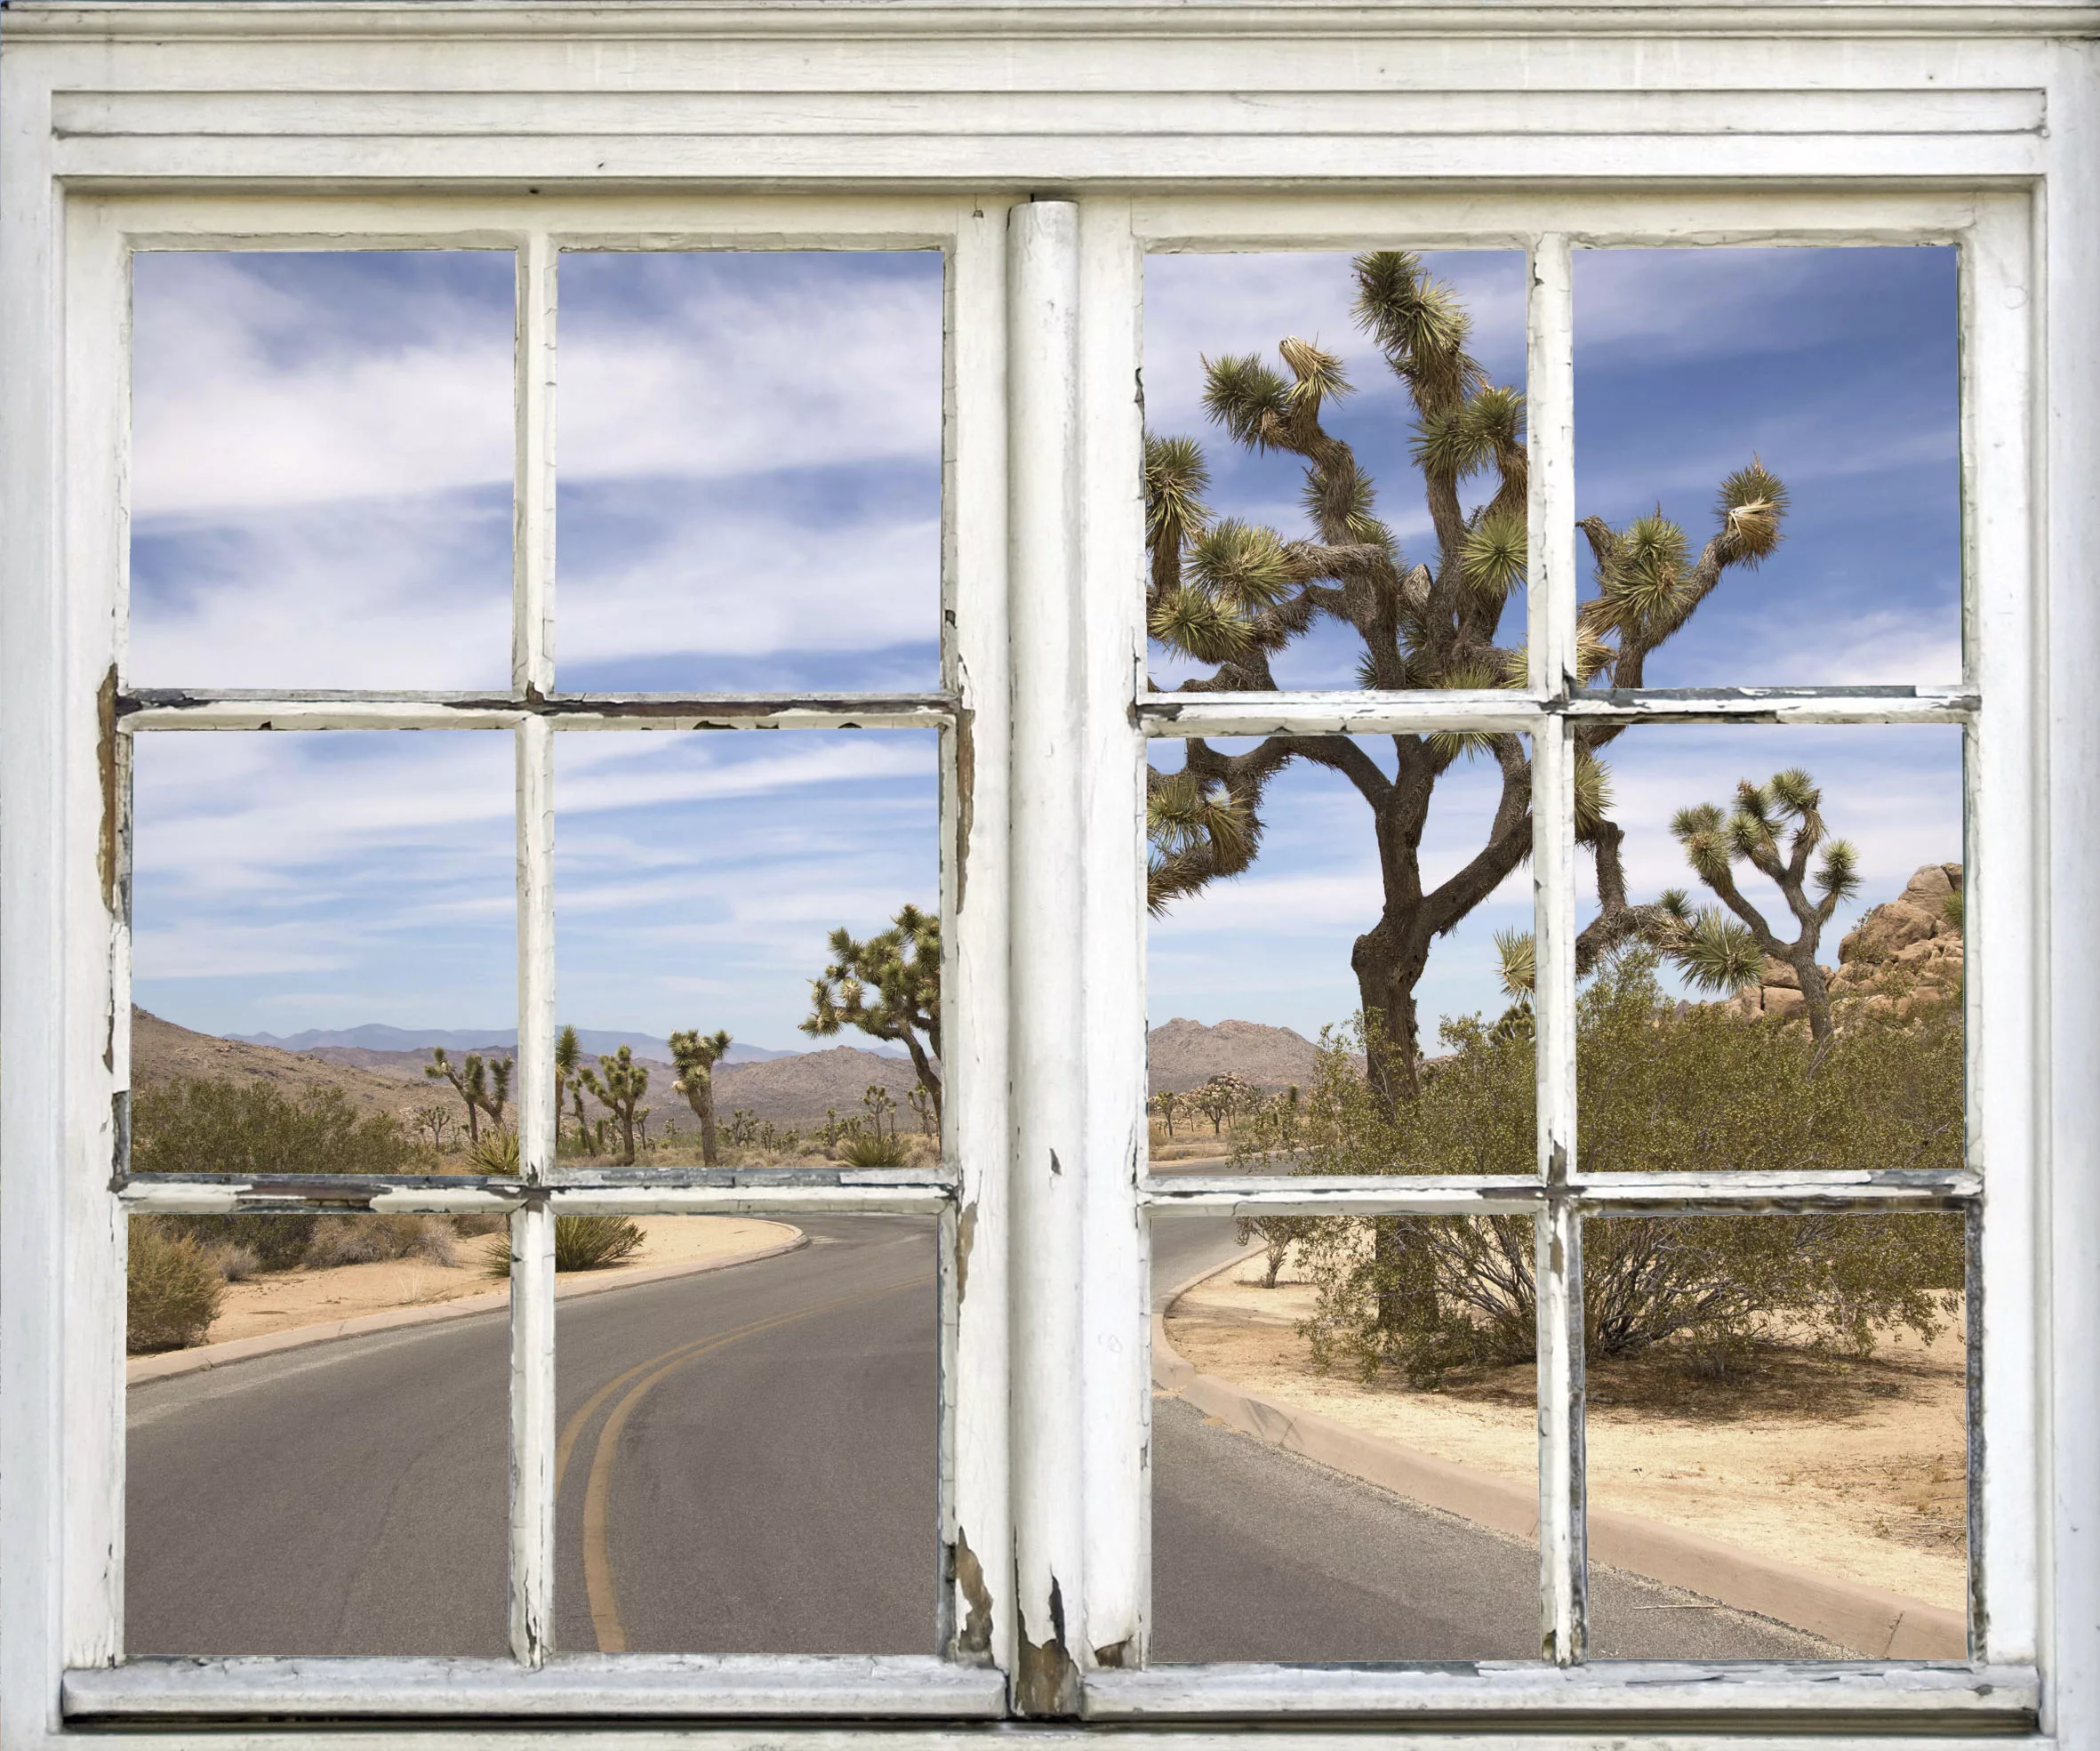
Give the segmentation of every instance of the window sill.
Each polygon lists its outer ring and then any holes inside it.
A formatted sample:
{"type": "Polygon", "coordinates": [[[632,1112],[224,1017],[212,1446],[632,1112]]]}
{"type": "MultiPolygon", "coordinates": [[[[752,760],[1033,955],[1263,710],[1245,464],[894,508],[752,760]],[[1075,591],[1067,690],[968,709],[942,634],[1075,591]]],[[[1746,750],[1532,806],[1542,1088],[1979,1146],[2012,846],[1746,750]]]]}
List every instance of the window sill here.
{"type": "Polygon", "coordinates": [[[1270,1717],[1291,1722],[1364,1722],[1405,1715],[1410,1727],[1448,1722],[1468,1725],[1663,1728],[1701,1724],[1805,1726],[2000,1732],[2032,1729],[2040,1708],[2040,1678],[2033,1667],[1870,1663],[1818,1664],[1599,1662],[1567,1669],[1516,1661],[1414,1667],[1246,1664],[1197,1665],[1088,1674],[1082,1700],[1083,1717],[1090,1722],[1162,1724],[1270,1717]]]}
{"type": "Polygon", "coordinates": [[[558,1657],[530,1671],[506,1659],[313,1657],[140,1658],[113,1667],[69,1670],[62,1679],[61,1710],[68,1723],[148,1723],[240,1719],[682,1719],[945,1720],[999,1718],[1006,1708],[1006,1676],[996,1669],[954,1665],[932,1656],[836,1657],[808,1656],[592,1654],[558,1657]]]}

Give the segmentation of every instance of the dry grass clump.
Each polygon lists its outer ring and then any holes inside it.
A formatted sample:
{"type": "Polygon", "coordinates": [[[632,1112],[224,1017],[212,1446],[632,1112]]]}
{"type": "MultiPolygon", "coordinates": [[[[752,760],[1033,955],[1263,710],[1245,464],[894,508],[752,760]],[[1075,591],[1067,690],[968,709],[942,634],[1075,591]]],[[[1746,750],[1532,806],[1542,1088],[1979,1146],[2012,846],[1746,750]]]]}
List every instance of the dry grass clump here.
{"type": "Polygon", "coordinates": [[[446,1218],[403,1215],[379,1215],[354,1217],[323,1217],[316,1222],[302,1260],[307,1268],[321,1268],[419,1257],[441,1266],[457,1263],[453,1228],[446,1218]]]}
{"type": "Polygon", "coordinates": [[[225,1281],[192,1239],[170,1232],[156,1219],[143,1217],[132,1222],[127,1299],[127,1353],[147,1353],[184,1347],[200,1342],[219,1312],[225,1281]]]}
{"type": "MultiPolygon", "coordinates": [[[[555,1268],[559,1273],[604,1268],[616,1264],[637,1250],[645,1240],[642,1229],[629,1218],[610,1216],[557,1217],[555,1238],[555,1268]]],[[[509,1238],[493,1239],[483,1251],[484,1270],[492,1277],[508,1279],[512,1266],[509,1238]]]]}

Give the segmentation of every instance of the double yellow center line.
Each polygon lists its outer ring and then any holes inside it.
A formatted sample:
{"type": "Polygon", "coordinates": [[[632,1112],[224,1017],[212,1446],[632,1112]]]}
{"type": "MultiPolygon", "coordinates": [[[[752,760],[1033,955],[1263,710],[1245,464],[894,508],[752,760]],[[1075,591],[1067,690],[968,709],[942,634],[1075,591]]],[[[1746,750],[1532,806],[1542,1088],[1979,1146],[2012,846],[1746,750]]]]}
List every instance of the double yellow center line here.
{"type": "Polygon", "coordinates": [[[631,1367],[598,1389],[566,1420],[557,1442],[556,1488],[557,1498],[581,1433],[614,1394],[620,1394],[596,1435],[586,1482],[583,1509],[582,1549],[586,1596],[600,1652],[627,1651],[626,1634],[618,1610],[608,1539],[609,1501],[621,1433],[637,1405],[665,1378],[693,1361],[750,1337],[902,1289],[932,1287],[931,1276],[920,1276],[836,1297],[678,1345],[631,1367]]]}

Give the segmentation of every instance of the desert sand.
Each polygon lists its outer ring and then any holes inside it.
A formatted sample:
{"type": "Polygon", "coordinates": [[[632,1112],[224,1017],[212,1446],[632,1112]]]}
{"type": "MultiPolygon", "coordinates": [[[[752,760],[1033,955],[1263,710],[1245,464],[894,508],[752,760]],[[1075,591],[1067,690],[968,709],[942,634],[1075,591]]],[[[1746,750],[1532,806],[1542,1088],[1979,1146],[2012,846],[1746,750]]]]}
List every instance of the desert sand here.
{"type": "MultiPolygon", "coordinates": [[[[435,1304],[501,1289],[479,1264],[482,1250],[502,1235],[461,1239],[456,1265],[443,1266],[418,1257],[267,1274],[229,1286],[205,1341],[216,1343],[336,1321],[402,1307],[435,1304]]],[[[644,1245],[619,1265],[590,1272],[565,1273],[560,1281],[613,1280],[639,1271],[753,1251],[786,1243],[798,1232],[787,1224],[748,1218],[719,1217],[637,1217],[645,1237],[644,1245]]]]}
{"type": "MultiPolygon", "coordinates": [[[[1872,1359],[1856,1363],[1780,1354],[1733,1390],[1693,1380],[1667,1361],[1591,1365],[1587,1441],[1591,1503],[1671,1523],[1749,1551],[1958,1610],[1966,1602],[1964,1350],[1958,1325],[1927,1345],[1908,1331],[1888,1336],[1872,1359]]],[[[1528,1482],[1536,1476],[1534,1377],[1528,1366],[1504,1369],[1436,1392],[1411,1391],[1395,1378],[1365,1385],[1344,1367],[1319,1375],[1295,1326],[1313,1310],[1313,1289],[1286,1273],[1274,1290],[1261,1288],[1258,1263],[1246,1263],[1202,1282],[1176,1303],[1166,1321],[1170,1341],[1192,1366],[1257,1394],[1470,1468],[1528,1482]]]]}

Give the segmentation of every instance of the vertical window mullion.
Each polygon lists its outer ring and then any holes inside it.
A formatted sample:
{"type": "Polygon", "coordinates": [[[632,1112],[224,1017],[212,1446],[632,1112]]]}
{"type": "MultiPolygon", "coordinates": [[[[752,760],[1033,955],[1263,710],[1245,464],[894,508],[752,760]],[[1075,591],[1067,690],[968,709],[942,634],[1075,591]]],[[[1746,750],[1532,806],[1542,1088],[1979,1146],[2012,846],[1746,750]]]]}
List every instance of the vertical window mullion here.
{"type": "Polygon", "coordinates": [[[2042,1348],[2033,1284],[2043,1248],[2040,1177],[2047,1112],[2030,1067],[2042,1059],[2045,1036],[2033,971],[2044,963],[2050,913],[2043,897],[2041,812],[2047,792],[2045,694],[2033,681],[2038,637],[2033,431],[2035,292],[2029,208],[2017,196],[1983,204],[1961,252],[1964,670],[1982,704],[1964,735],[1965,897],[1966,1164],[1984,1174],[1982,1208],[1973,1225],[1969,1321],[1973,1417],[1988,1412],[1988,1461],[1981,1420],[1970,1426],[1972,1653],[1994,1661],[2032,1661],[2044,1641],[2040,1604],[2043,1414],[2032,1360],[2042,1348]]]}
{"type": "MultiPolygon", "coordinates": [[[[552,1650],[556,1448],[553,1214],[534,1200],[512,1216],[509,1529],[509,1639],[513,1655],[527,1666],[541,1666],[552,1650]]],[[[551,692],[553,684],[553,399],[557,256],[546,233],[526,237],[518,253],[515,469],[513,680],[519,694],[551,692]]],[[[516,1072],[520,1172],[530,1184],[545,1184],[555,1169],[555,1132],[551,1075],[555,1031],[552,731],[548,719],[535,714],[516,727],[518,996],[518,1045],[516,1072]]]]}
{"type": "Polygon", "coordinates": [[[1077,1715],[1083,1587],[1082,1356],[1080,1340],[1085,1086],[1081,1047],[1084,859],[1075,716],[1078,686],[1078,207],[1069,201],[1018,204],[1008,214],[1009,572],[1013,661],[1011,1028],[1013,1125],[1010,1188],[1014,1313],[1012,1463],[1017,1635],[1014,1698],[1017,1712],[1033,1716],[1077,1715]]]}
{"type": "Polygon", "coordinates": [[[1008,757],[1009,730],[1006,331],[1006,204],[989,198],[959,202],[947,282],[943,458],[943,678],[958,700],[957,719],[942,739],[943,1150],[959,1177],[951,1256],[943,1246],[942,1321],[942,1651],[958,1659],[1011,1669],[1015,1648],[1010,1482],[1008,1226],[1008,757]]]}
{"type": "Polygon", "coordinates": [[[1086,1512],[1084,1664],[1122,1667],[1141,1663],[1149,1618],[1150,1520],[1149,1232],[1136,1193],[1148,1153],[1145,968],[1145,735],[1130,708],[1145,655],[1142,413],[1130,391],[1142,366],[1142,259],[1126,201],[1099,198],[1081,206],[1080,399],[1080,771],[1085,906],[1082,1037],[1086,1056],[1083,1324],[1086,1512]]]}
{"type": "MultiPolygon", "coordinates": [[[[1585,1642],[1586,1585],[1583,1511],[1583,1381],[1579,1213],[1571,1198],[1556,1194],[1535,1219],[1542,1652],[1562,1666],[1583,1659],[1585,1642]]],[[[1529,680],[1547,698],[1563,698],[1576,688],[1571,255],[1565,235],[1539,237],[1531,251],[1528,307],[1529,555],[1529,680]]],[[[1538,727],[1532,749],[1535,968],[1536,1122],[1539,1171],[1551,1186],[1565,1187],[1574,1169],[1575,1146],[1574,726],[1555,715],[1538,727]]]]}

